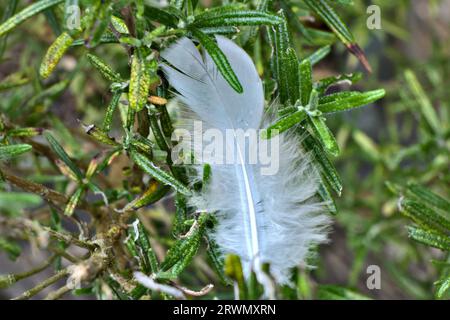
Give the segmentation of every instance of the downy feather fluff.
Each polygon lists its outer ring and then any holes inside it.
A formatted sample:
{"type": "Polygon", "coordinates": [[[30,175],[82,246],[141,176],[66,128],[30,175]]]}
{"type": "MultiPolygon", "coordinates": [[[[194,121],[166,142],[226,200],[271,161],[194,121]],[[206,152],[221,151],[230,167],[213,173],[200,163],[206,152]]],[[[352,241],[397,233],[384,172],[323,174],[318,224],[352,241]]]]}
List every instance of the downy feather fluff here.
{"type": "MultiPolygon", "coordinates": [[[[219,246],[223,254],[233,253],[241,257],[245,275],[249,275],[250,270],[255,271],[259,280],[263,282],[263,275],[260,268],[262,263],[269,263],[271,273],[278,283],[284,284],[289,283],[290,268],[304,264],[311,246],[325,242],[327,238],[326,229],[330,222],[323,202],[318,201],[315,196],[319,186],[319,176],[306,153],[301,149],[298,134],[287,132],[279,135],[279,171],[274,175],[261,175],[261,164],[251,164],[239,155],[253,146],[234,139],[225,146],[225,152],[237,151],[236,162],[232,165],[213,164],[211,180],[205,189],[198,195],[189,200],[191,205],[217,215],[218,224],[212,236],[219,246]]],[[[190,39],[183,38],[164,51],[162,56],[166,62],[161,66],[171,85],[177,91],[178,98],[203,122],[203,128],[216,128],[223,132],[229,129],[261,129],[264,125],[264,97],[262,84],[252,60],[246,52],[229,39],[217,35],[216,40],[242,85],[244,90],[241,94],[234,91],[218,71],[210,56],[204,51],[202,55],[190,39]]],[[[201,166],[198,167],[198,176],[201,176],[201,166]]],[[[208,163],[216,155],[209,155],[208,163]]]]}

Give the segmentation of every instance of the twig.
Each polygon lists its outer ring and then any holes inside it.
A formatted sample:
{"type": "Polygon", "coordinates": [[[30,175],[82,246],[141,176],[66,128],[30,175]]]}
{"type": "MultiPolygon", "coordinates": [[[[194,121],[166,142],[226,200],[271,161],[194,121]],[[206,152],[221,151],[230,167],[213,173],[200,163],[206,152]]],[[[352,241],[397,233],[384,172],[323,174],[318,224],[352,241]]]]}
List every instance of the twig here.
{"type": "Polygon", "coordinates": [[[25,191],[36,194],[40,195],[43,199],[55,205],[59,205],[64,204],[68,202],[68,198],[64,195],[41,184],[35,183],[24,179],[17,176],[12,175],[4,171],[2,173],[3,179],[15,186],[25,191]]]}
{"type": "Polygon", "coordinates": [[[46,260],[44,263],[37,267],[28,271],[22,273],[12,274],[0,277],[0,288],[4,288],[8,287],[17,282],[23,279],[27,278],[36,274],[39,273],[44,270],[56,259],[57,255],[53,255],[53,256],[46,260]]]}
{"type": "Polygon", "coordinates": [[[69,234],[65,234],[58,232],[55,231],[47,227],[43,229],[45,229],[52,236],[67,243],[70,243],[80,247],[85,248],[89,250],[95,250],[98,246],[90,242],[80,240],[69,234]]]}
{"type": "Polygon", "coordinates": [[[33,288],[25,292],[21,295],[13,299],[14,300],[25,300],[30,298],[37,294],[49,286],[68,275],[68,271],[67,269],[63,269],[57,273],[53,276],[45,280],[33,288]]]}
{"type": "Polygon", "coordinates": [[[181,290],[181,291],[187,295],[195,297],[198,297],[203,296],[209,293],[214,287],[214,285],[213,284],[209,284],[202,288],[198,291],[195,291],[191,289],[185,287],[179,286],[176,284],[174,284],[174,286],[181,290]]]}
{"type": "Polygon", "coordinates": [[[56,290],[51,292],[46,296],[44,300],[57,300],[63,296],[65,294],[70,291],[71,291],[71,288],[70,288],[66,285],[56,290]]]}
{"type": "Polygon", "coordinates": [[[39,153],[45,157],[51,161],[49,162],[54,165],[58,158],[56,156],[49,147],[45,145],[35,141],[29,138],[24,138],[23,141],[29,144],[33,147],[33,150],[39,153]]]}
{"type": "Polygon", "coordinates": [[[186,298],[183,292],[179,289],[168,285],[162,284],[156,282],[151,278],[140,272],[135,272],[134,275],[135,279],[141,284],[147,288],[154,291],[165,293],[172,296],[177,299],[186,299],[186,298]]]}
{"type": "Polygon", "coordinates": [[[64,258],[68,261],[72,263],[77,263],[89,257],[88,256],[80,258],[73,256],[65,251],[64,249],[55,246],[51,246],[50,248],[49,246],[49,250],[64,258]]]}

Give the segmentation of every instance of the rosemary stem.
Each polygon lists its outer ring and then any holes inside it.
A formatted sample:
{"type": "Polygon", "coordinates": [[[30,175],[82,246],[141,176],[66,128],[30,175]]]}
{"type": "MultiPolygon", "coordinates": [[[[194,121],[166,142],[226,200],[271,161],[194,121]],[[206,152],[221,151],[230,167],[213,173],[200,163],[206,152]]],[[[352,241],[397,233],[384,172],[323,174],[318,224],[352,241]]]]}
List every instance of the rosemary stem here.
{"type": "Polygon", "coordinates": [[[8,287],[21,280],[32,276],[44,270],[54,261],[57,256],[58,255],[54,255],[48,259],[43,263],[37,267],[28,271],[21,273],[14,274],[10,274],[3,276],[0,277],[0,288],[4,288],[8,287]]]}
{"type": "Polygon", "coordinates": [[[25,292],[19,296],[13,299],[14,300],[25,300],[30,298],[37,294],[49,286],[61,279],[65,277],[68,273],[67,267],[66,269],[61,270],[50,278],[48,278],[33,288],[25,292]]]}
{"type": "Polygon", "coordinates": [[[65,294],[71,290],[67,285],[64,286],[56,290],[49,293],[45,298],[45,300],[57,300],[63,296],[65,294]]]}

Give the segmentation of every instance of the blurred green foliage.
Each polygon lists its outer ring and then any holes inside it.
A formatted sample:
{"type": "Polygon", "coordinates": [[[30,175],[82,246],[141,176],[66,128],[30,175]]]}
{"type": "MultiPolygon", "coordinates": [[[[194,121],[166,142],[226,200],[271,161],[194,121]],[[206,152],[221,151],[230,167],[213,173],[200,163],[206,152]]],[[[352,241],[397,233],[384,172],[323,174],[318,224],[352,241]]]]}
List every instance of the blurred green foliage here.
{"type": "MultiPolygon", "coordinates": [[[[448,250],[431,250],[423,245],[407,239],[408,234],[415,240],[414,232],[404,226],[409,224],[401,212],[401,202],[411,197],[411,185],[445,199],[450,198],[449,181],[449,132],[449,92],[445,89],[449,84],[450,67],[449,22],[442,14],[448,1],[409,2],[375,1],[381,9],[381,30],[367,30],[365,23],[367,17],[361,14],[366,11],[366,4],[355,0],[353,9],[346,11],[345,18],[353,21],[350,25],[356,38],[365,48],[375,76],[367,79],[368,83],[376,84],[386,89],[386,97],[379,108],[359,110],[333,119],[331,127],[337,130],[337,139],[343,152],[337,164],[344,185],[343,196],[336,201],[339,212],[337,219],[345,231],[348,247],[355,253],[347,285],[361,288],[361,281],[366,278],[365,267],[371,264],[380,265],[384,278],[381,291],[390,289],[393,293],[384,297],[427,299],[436,297],[447,299],[444,288],[448,283],[448,250]]],[[[415,212],[405,216],[414,220],[417,215],[427,217],[431,204],[423,198],[412,198],[420,205],[415,212]]],[[[445,219],[449,219],[449,210],[442,207],[436,211],[445,219]]],[[[356,67],[352,59],[345,59],[346,63],[337,69],[356,67]]],[[[444,226],[432,228],[441,232],[444,226]]],[[[375,290],[364,292],[377,294],[375,290]]]]}

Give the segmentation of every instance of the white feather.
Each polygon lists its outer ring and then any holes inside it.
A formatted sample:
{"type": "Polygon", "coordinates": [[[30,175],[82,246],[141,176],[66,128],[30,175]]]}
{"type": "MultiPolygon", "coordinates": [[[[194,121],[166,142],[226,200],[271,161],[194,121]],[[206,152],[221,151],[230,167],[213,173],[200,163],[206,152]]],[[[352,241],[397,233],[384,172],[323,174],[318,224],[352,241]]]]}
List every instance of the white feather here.
{"type": "MultiPolygon", "coordinates": [[[[326,241],[326,229],[330,221],[325,213],[324,204],[315,198],[319,183],[319,177],[308,156],[301,148],[298,135],[291,133],[280,134],[279,169],[276,175],[261,175],[261,164],[249,164],[244,156],[252,146],[235,138],[225,146],[225,152],[236,152],[235,164],[231,165],[212,165],[212,178],[207,187],[199,197],[194,197],[189,201],[200,210],[217,213],[218,223],[213,236],[224,254],[233,253],[240,256],[247,276],[252,269],[256,272],[259,280],[264,281],[260,267],[262,263],[269,263],[271,273],[279,283],[289,283],[290,268],[300,265],[304,265],[310,246],[326,241]]],[[[224,132],[228,129],[259,129],[263,124],[264,95],[261,81],[250,57],[239,47],[230,40],[217,36],[217,43],[226,56],[244,89],[242,94],[235,92],[220,74],[210,56],[206,52],[202,56],[190,39],[183,38],[163,52],[162,56],[170,65],[162,63],[162,67],[172,87],[179,93],[179,99],[202,120],[205,128],[215,128],[224,132]]],[[[209,155],[212,159],[216,155],[209,155]]]]}

